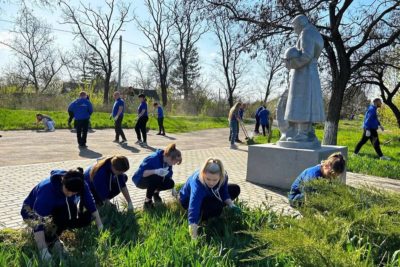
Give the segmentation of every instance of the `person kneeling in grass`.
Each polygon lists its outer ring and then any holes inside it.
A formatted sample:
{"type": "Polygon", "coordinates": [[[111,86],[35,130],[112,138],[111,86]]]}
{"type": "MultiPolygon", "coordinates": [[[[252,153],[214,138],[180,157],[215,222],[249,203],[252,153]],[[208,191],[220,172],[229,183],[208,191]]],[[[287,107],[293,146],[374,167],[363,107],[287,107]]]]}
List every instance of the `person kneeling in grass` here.
{"type": "Polygon", "coordinates": [[[38,113],[37,115],[36,113],[36,125],[37,125],[41,122],[43,123],[45,131],[51,131],[51,132],[55,131],[55,123],[50,116],[38,113]]]}
{"type": "Polygon", "coordinates": [[[147,189],[146,196],[143,208],[148,209],[153,207],[153,198],[155,202],[163,202],[159,195],[160,191],[172,189],[175,184],[171,177],[173,176],[172,165],[181,164],[182,160],[181,152],[176,148],[176,144],[172,143],[167,146],[164,150],[158,150],[145,158],[132,178],[134,184],[141,189],[147,189]]]}
{"type": "Polygon", "coordinates": [[[79,169],[66,171],[64,170],[52,170],[50,177],[43,180],[37,185],[32,190],[23,203],[21,214],[25,222],[29,225],[33,227],[34,238],[43,260],[48,260],[52,257],[48,249],[49,245],[54,247],[52,248],[60,253],[64,252],[64,247],[62,241],[58,238],[64,230],[84,227],[89,225],[94,217],[99,230],[103,230],[103,225],[95,205],[93,197],[87,184],[84,180],[83,169],[79,169]],[[49,217],[51,224],[47,223],[49,217]],[[79,201],[79,208],[77,204],[79,201]]]}
{"type": "Polygon", "coordinates": [[[97,205],[101,206],[105,203],[107,203],[121,192],[128,204],[128,211],[133,211],[133,205],[126,184],[128,178],[125,173],[129,168],[129,160],[124,156],[112,156],[100,159],[94,164],[86,169],[84,174],[86,182],[89,184],[89,187],[97,205]]]}
{"type": "Polygon", "coordinates": [[[213,217],[217,217],[221,215],[224,205],[234,209],[236,212],[240,212],[240,208],[234,205],[233,200],[237,198],[240,193],[240,187],[235,184],[228,184],[228,176],[224,169],[222,162],[216,158],[208,158],[203,165],[200,170],[195,171],[188,179],[179,192],[179,199],[183,208],[188,210],[189,231],[192,238],[197,238],[198,234],[198,225],[201,220],[206,220],[213,217]]]}
{"type": "Polygon", "coordinates": [[[296,178],[291,187],[290,193],[288,195],[289,202],[291,206],[296,205],[300,205],[303,203],[306,183],[313,180],[321,178],[330,179],[335,179],[345,171],[345,167],[346,163],[344,157],[339,153],[335,153],[330,155],[327,160],[324,160],[319,164],[313,167],[308,168],[305,170],[296,178]]]}

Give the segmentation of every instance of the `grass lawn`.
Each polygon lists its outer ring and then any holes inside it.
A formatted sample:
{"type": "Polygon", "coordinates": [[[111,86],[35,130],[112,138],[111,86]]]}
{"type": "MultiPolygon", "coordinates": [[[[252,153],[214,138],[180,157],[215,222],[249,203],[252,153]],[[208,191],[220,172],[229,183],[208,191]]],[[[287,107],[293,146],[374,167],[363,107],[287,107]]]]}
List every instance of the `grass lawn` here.
{"type": "MultiPolygon", "coordinates": [[[[228,123],[226,118],[217,118],[201,116],[177,116],[169,117],[169,116],[164,119],[164,126],[169,133],[186,132],[214,128],[218,128],[229,127],[228,123]]],[[[35,115],[41,111],[23,110],[0,109],[0,130],[13,130],[36,129],[36,119],[35,115]]],[[[92,127],[98,129],[114,127],[114,122],[110,118],[110,114],[102,112],[94,112],[91,118],[91,123],[92,127]]],[[[43,111],[42,113],[50,116],[56,122],[56,129],[67,128],[68,112],[55,111],[53,112],[43,111]]],[[[125,114],[123,122],[123,128],[133,128],[135,124],[136,114],[125,114]]],[[[151,116],[150,115],[148,125],[152,129],[158,129],[157,119],[151,116]]],[[[41,123],[39,127],[44,128],[41,123]]]]}
{"type": "MultiPolygon", "coordinates": [[[[383,177],[387,177],[395,179],[400,179],[400,129],[393,127],[384,127],[386,128],[384,132],[378,131],[382,152],[383,150],[384,155],[390,157],[391,161],[384,161],[379,159],[370,142],[366,143],[362,148],[358,156],[354,156],[353,153],[355,147],[361,138],[362,132],[362,122],[357,120],[350,121],[348,120],[342,120],[339,125],[338,142],[339,146],[348,146],[348,156],[347,167],[348,171],[383,177]]],[[[271,142],[276,142],[279,138],[279,130],[274,128],[271,142]]],[[[255,136],[255,143],[266,143],[266,138],[262,136],[255,136]]],[[[321,141],[323,137],[323,129],[316,129],[316,134],[321,141]]]]}
{"type": "MultiPolygon", "coordinates": [[[[375,266],[381,263],[387,266],[400,266],[400,200],[399,195],[356,189],[344,185],[321,182],[313,185],[315,192],[307,194],[305,205],[300,210],[303,218],[293,218],[275,214],[265,207],[250,210],[244,203],[239,203],[242,209],[242,215],[235,215],[226,209],[220,219],[211,220],[200,229],[201,236],[195,241],[190,239],[188,231],[187,216],[177,202],[170,203],[166,206],[158,206],[154,211],[136,211],[135,215],[117,211],[111,207],[100,209],[106,230],[99,235],[93,225],[89,228],[64,233],[62,238],[70,253],[60,259],[55,253],[52,266],[215,266],[375,266]]],[[[32,237],[27,231],[0,230],[0,266],[46,266],[39,259],[32,237]]]]}

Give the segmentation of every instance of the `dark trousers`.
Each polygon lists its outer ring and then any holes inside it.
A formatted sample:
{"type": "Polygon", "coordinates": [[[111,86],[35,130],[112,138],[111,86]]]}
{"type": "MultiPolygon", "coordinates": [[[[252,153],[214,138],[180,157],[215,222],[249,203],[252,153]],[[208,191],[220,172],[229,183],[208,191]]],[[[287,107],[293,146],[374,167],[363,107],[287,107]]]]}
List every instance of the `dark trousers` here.
{"type": "Polygon", "coordinates": [[[357,145],[354,152],[357,155],[363,145],[364,145],[369,139],[379,157],[382,157],[383,155],[382,150],[381,152],[380,144],[378,136],[377,129],[372,129],[370,130],[371,134],[368,138],[366,135],[366,131],[364,128],[363,134],[361,139],[357,145]]]}
{"type": "MultiPolygon", "coordinates": [[[[203,221],[207,220],[210,218],[214,217],[218,217],[222,214],[223,208],[226,204],[220,200],[218,199],[213,195],[214,196],[208,196],[204,198],[201,207],[201,215],[202,213],[201,220],[203,221]]],[[[235,184],[228,184],[228,189],[229,195],[231,199],[232,200],[236,199],[239,195],[240,193],[240,189],[239,185],[235,184]]],[[[189,203],[182,203],[183,208],[188,209],[189,203]]]]}
{"type": "Polygon", "coordinates": [[[173,180],[168,178],[166,178],[156,175],[152,175],[147,177],[143,177],[137,185],[138,188],[143,189],[147,189],[146,194],[146,198],[151,199],[153,196],[155,191],[161,191],[168,190],[173,188],[175,184],[173,180]]]}
{"type": "Polygon", "coordinates": [[[51,214],[52,222],[53,225],[48,225],[44,229],[41,219],[32,211],[30,207],[24,206],[21,211],[22,218],[27,221],[31,221],[39,224],[34,227],[34,231],[44,230],[45,234],[46,242],[50,243],[55,242],[65,229],[70,229],[81,228],[87,226],[91,223],[92,219],[91,213],[87,211],[80,213],[77,208],[76,204],[70,201],[69,204],[69,211],[67,206],[58,207],[54,209],[51,214]]]}
{"type": "Polygon", "coordinates": [[[161,134],[161,133],[165,134],[165,131],[163,123],[164,118],[162,117],[163,118],[158,118],[159,133],[161,134]]]}
{"type": "Polygon", "coordinates": [[[77,133],[77,140],[79,145],[81,146],[86,145],[87,136],[89,121],[89,119],[85,119],[83,120],[75,120],[75,126],[77,133]]]}
{"type": "MultiPolygon", "coordinates": [[[[117,179],[112,179],[111,183],[111,187],[106,198],[110,200],[118,195],[125,186],[123,187],[122,188],[119,184],[118,186],[118,178],[120,177],[119,175],[117,179]]],[[[104,204],[105,199],[102,199],[98,194],[92,182],[91,184],[90,182],[89,186],[93,196],[96,203],[96,205],[100,205],[100,206],[104,204]]],[[[128,178],[126,174],[122,174],[123,178],[124,181],[127,182],[128,178]]]]}
{"type": "Polygon", "coordinates": [[[146,142],[147,140],[146,123],[147,125],[148,118],[147,116],[143,116],[139,118],[135,126],[135,130],[137,137],[138,140],[142,140],[141,133],[143,137],[143,142],[146,142]]]}
{"type": "Polygon", "coordinates": [[[122,128],[122,123],[123,117],[121,116],[119,116],[117,120],[114,122],[115,130],[115,140],[119,140],[120,135],[122,138],[122,140],[126,140],[126,138],[122,128]]]}
{"type": "Polygon", "coordinates": [[[256,121],[255,128],[254,132],[257,133],[259,133],[260,121],[260,119],[256,117],[256,121]]]}
{"type": "Polygon", "coordinates": [[[269,132],[269,128],[268,124],[266,125],[261,125],[263,133],[263,136],[266,136],[266,131],[269,132]]]}

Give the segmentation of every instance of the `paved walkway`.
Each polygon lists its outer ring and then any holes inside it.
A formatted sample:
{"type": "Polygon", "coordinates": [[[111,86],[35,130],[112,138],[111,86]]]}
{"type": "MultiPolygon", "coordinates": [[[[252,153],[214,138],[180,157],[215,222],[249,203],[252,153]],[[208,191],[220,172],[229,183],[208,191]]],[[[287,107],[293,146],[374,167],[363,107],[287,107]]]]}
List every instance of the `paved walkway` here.
{"type": "MultiPolygon", "coordinates": [[[[85,167],[94,162],[94,158],[105,155],[118,153],[126,155],[130,159],[131,167],[127,173],[130,178],[144,157],[151,153],[153,148],[161,148],[173,141],[183,153],[183,161],[181,165],[174,167],[174,180],[178,183],[183,183],[190,174],[209,156],[217,156],[222,159],[229,174],[230,181],[239,184],[242,190],[240,198],[252,206],[256,206],[266,203],[275,210],[286,214],[297,212],[288,205],[285,191],[269,188],[246,182],[247,146],[243,145],[236,150],[229,149],[227,140],[228,129],[214,129],[189,133],[171,135],[167,137],[156,136],[152,132],[148,139],[152,148],[144,149],[129,142],[128,145],[122,146],[111,142],[114,136],[113,130],[97,130],[89,135],[88,140],[89,149],[80,151],[75,142],[75,135],[66,130],[61,130],[51,133],[39,133],[31,131],[19,131],[1,132],[0,145],[0,228],[8,227],[15,228],[21,227],[22,221],[19,213],[22,202],[33,187],[42,179],[48,176],[50,171],[58,168],[67,169],[80,166],[85,167]]],[[[347,173],[348,184],[355,186],[369,185],[400,192],[400,181],[357,174],[347,173]]],[[[129,179],[128,187],[136,209],[142,207],[145,191],[136,188],[129,179]]],[[[167,199],[171,199],[170,192],[162,192],[161,196],[167,199]]],[[[126,137],[130,140],[135,140],[131,129],[126,137]]],[[[118,196],[118,201],[123,201],[122,197],[118,196]]]]}

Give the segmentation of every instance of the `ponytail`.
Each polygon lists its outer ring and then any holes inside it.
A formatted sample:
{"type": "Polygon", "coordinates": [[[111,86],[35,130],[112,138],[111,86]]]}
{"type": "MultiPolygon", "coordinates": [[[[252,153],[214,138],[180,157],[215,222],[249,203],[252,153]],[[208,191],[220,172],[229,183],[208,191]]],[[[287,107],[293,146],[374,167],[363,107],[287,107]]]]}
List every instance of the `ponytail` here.
{"type": "Polygon", "coordinates": [[[170,143],[164,150],[163,156],[169,157],[173,160],[178,160],[178,165],[181,164],[182,160],[182,155],[180,150],[176,149],[176,144],[174,143],[170,143]]]}

